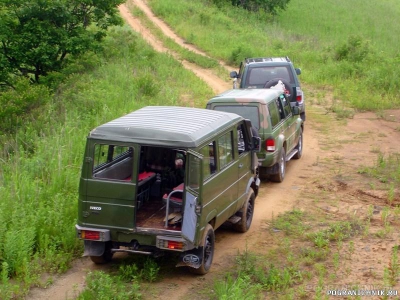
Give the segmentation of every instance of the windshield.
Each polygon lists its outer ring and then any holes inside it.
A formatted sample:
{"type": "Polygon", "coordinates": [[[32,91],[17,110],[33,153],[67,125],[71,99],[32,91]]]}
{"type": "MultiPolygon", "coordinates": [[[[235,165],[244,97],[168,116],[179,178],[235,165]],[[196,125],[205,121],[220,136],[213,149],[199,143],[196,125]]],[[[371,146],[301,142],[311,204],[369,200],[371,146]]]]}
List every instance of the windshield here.
{"type": "Polygon", "coordinates": [[[234,113],[241,116],[245,119],[246,119],[250,120],[253,127],[257,129],[257,131],[259,130],[260,126],[258,107],[254,106],[248,106],[236,105],[232,106],[224,105],[219,105],[214,107],[214,109],[218,111],[222,111],[227,112],[234,113]]]}

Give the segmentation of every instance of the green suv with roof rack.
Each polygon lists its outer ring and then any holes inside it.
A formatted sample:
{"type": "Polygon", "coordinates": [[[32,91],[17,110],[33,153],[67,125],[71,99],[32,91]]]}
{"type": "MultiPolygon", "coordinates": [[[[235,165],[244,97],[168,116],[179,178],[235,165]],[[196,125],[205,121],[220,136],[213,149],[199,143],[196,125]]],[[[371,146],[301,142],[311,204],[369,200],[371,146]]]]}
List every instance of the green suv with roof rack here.
{"type": "Polygon", "coordinates": [[[300,111],[300,115],[304,122],[306,118],[305,107],[304,94],[297,76],[301,74],[301,69],[295,68],[291,60],[287,57],[260,57],[258,58],[247,58],[241,62],[239,69],[239,73],[236,71],[232,71],[229,76],[234,79],[233,88],[247,89],[262,88],[269,88],[275,86],[280,80],[285,86],[285,92],[292,106],[298,106],[300,111]]]}
{"type": "Polygon", "coordinates": [[[304,123],[302,119],[299,115],[300,111],[298,106],[291,106],[284,91],[281,89],[270,88],[272,89],[232,89],[214,97],[208,101],[206,108],[212,110],[223,111],[237,114],[251,121],[252,126],[256,131],[261,140],[261,151],[257,153],[259,170],[260,177],[264,177],[276,182],[281,182],[284,180],[286,171],[286,162],[293,158],[297,159],[301,158],[303,149],[303,133],[304,123]]]}

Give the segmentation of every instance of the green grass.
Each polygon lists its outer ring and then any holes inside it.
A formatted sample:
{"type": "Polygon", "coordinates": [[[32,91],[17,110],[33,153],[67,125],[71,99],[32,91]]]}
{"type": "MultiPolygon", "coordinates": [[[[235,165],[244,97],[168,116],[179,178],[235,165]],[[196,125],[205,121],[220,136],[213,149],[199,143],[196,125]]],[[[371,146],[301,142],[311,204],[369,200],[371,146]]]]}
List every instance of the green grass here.
{"type": "Polygon", "coordinates": [[[122,279],[120,277],[111,275],[101,271],[95,271],[89,273],[86,279],[86,287],[84,291],[76,298],[79,300],[107,300],[111,299],[118,300],[126,300],[124,299],[138,300],[142,299],[142,295],[139,289],[140,285],[136,280],[128,284],[122,279]]]}
{"type": "MultiPolygon", "coordinates": [[[[304,0],[292,0],[289,4],[288,9],[275,19],[263,14],[253,14],[241,9],[228,6],[219,8],[210,4],[210,1],[158,0],[149,2],[154,12],[168,23],[181,37],[203,50],[211,56],[225,61],[229,64],[237,65],[244,57],[259,56],[289,56],[294,62],[296,66],[302,68],[301,80],[321,89],[327,86],[334,90],[334,97],[358,110],[377,110],[400,107],[400,99],[398,92],[400,85],[400,71],[394,66],[398,65],[400,57],[396,41],[400,38],[398,23],[390,21],[396,18],[400,10],[400,4],[396,0],[386,1],[378,5],[373,1],[340,2],[304,0]]],[[[340,109],[336,109],[340,115],[351,117],[351,112],[340,109]]]]}
{"type": "Polygon", "coordinates": [[[291,0],[287,10],[281,13],[277,20],[282,29],[296,37],[304,39],[314,40],[317,47],[323,44],[335,46],[342,43],[347,37],[355,34],[360,36],[369,41],[374,48],[388,56],[395,56],[400,53],[397,46],[400,42],[400,27],[392,21],[400,14],[400,3],[395,0],[382,1],[378,3],[373,1],[354,0],[352,1],[338,0],[333,2],[326,0],[317,1],[305,0],[291,0]]]}
{"type": "Polygon", "coordinates": [[[385,155],[380,152],[379,151],[376,161],[374,165],[370,166],[361,166],[358,172],[361,174],[365,174],[372,177],[377,178],[380,182],[388,184],[389,188],[389,198],[394,198],[394,185],[399,186],[400,182],[400,153],[393,153],[385,155]]]}
{"type": "MultiPolygon", "coordinates": [[[[268,246],[262,249],[247,250],[237,255],[234,270],[214,282],[212,290],[209,286],[204,289],[210,291],[207,299],[311,299],[327,299],[326,293],[330,287],[336,286],[344,280],[349,289],[357,289],[358,282],[353,282],[347,278],[351,271],[355,249],[355,245],[360,238],[366,221],[361,218],[356,220],[350,215],[347,221],[337,220],[337,216],[329,216],[323,215],[314,210],[310,210],[306,213],[295,209],[279,215],[270,222],[270,235],[264,236],[268,241],[268,246]]],[[[398,247],[395,246],[389,261],[383,267],[383,278],[378,279],[385,287],[395,286],[400,276],[400,266],[398,258],[398,247]]]]}
{"type": "Polygon", "coordinates": [[[47,84],[54,87],[55,93],[41,108],[40,113],[35,113],[34,117],[26,116],[19,126],[14,128],[14,135],[1,135],[0,164],[0,236],[0,273],[2,277],[0,288],[0,299],[7,299],[23,297],[32,285],[42,285],[40,274],[44,272],[62,272],[69,268],[72,258],[82,255],[82,244],[76,237],[74,226],[76,222],[77,212],[77,194],[86,135],[94,127],[146,105],[172,105],[204,107],[204,102],[212,96],[212,91],[208,86],[169,55],[157,53],[127,27],[112,29],[104,44],[104,51],[84,56],[62,74],[54,74],[47,78],[47,84]]]}

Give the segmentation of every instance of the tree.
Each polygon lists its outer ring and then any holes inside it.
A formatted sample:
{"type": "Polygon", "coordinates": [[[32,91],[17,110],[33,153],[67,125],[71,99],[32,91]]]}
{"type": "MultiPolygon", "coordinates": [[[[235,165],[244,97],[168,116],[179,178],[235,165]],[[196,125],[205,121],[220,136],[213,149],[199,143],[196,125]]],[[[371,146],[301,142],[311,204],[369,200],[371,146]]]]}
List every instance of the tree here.
{"type": "Polygon", "coordinates": [[[250,11],[257,11],[261,9],[262,9],[269,13],[273,15],[277,15],[278,11],[286,9],[287,6],[290,0],[226,0],[231,2],[233,4],[231,5],[240,6],[250,11]]]}
{"type": "Polygon", "coordinates": [[[117,10],[117,6],[125,1],[121,0],[0,0],[0,84],[10,85],[10,79],[14,76],[27,76],[34,82],[39,82],[40,76],[45,76],[48,72],[61,70],[68,54],[77,55],[96,48],[106,33],[107,28],[112,25],[118,25],[122,23],[117,10]]]}

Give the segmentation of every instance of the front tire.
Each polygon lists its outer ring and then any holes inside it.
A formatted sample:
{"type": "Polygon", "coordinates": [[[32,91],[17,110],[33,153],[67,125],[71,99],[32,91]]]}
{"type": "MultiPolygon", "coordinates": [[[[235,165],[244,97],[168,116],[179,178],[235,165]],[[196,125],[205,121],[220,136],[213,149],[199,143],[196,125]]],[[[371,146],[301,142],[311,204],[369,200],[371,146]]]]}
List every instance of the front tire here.
{"type": "Polygon", "coordinates": [[[196,269],[197,268],[190,268],[191,273],[197,274],[198,275],[202,275],[207,274],[211,267],[213,259],[215,244],[215,236],[213,228],[210,224],[207,224],[207,225],[204,230],[201,246],[203,247],[202,258],[202,262],[200,267],[196,269]]]}
{"type": "Polygon", "coordinates": [[[234,229],[239,232],[244,233],[248,231],[251,225],[253,217],[254,212],[255,194],[253,190],[252,188],[249,196],[240,211],[242,215],[242,217],[241,221],[236,224],[232,225],[234,229]]]}
{"type": "Polygon", "coordinates": [[[281,153],[278,164],[279,166],[279,170],[277,174],[275,174],[271,175],[271,181],[281,183],[279,182],[283,182],[285,176],[286,170],[286,153],[285,148],[282,148],[281,153]]]}

